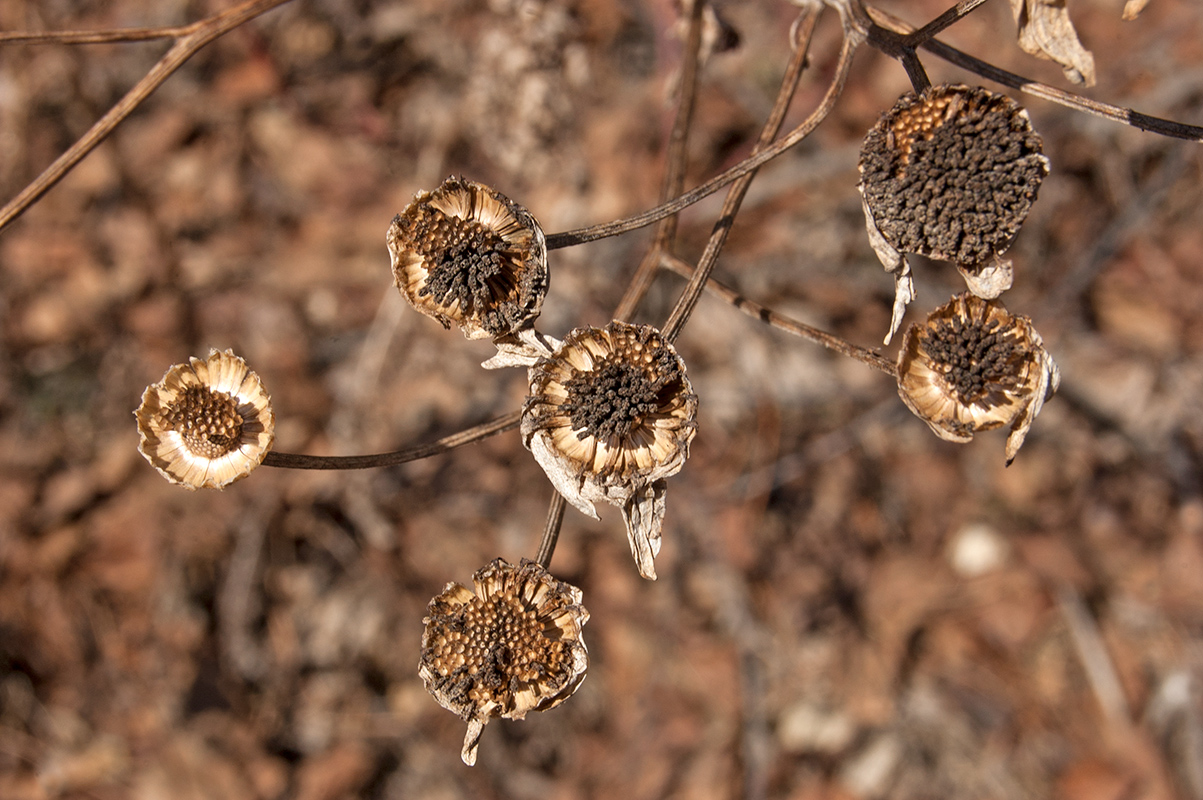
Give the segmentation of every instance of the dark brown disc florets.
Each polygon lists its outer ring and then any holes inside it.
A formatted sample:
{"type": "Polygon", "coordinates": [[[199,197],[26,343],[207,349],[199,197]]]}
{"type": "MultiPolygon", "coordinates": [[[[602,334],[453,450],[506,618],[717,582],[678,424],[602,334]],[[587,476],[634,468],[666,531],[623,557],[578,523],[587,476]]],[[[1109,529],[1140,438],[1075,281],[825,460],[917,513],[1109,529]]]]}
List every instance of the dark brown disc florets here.
{"type": "Polygon", "coordinates": [[[681,372],[678,359],[665,349],[652,356],[652,362],[646,365],[626,360],[627,353],[617,353],[588,372],[578,372],[565,384],[569,397],[561,411],[570,416],[572,426],[581,440],[591,436],[601,439],[625,438],[648,416],[657,412],[667,403],[663,394],[675,392],[680,385],[681,372]]]}
{"type": "Polygon", "coordinates": [[[569,642],[544,636],[535,606],[511,595],[501,595],[488,598],[475,597],[463,605],[444,608],[432,606],[429,624],[431,632],[422,658],[437,672],[436,687],[447,693],[448,702],[475,709],[483,704],[494,704],[504,709],[512,708],[512,695],[521,686],[559,674],[571,652],[569,642]]]}
{"type": "Polygon", "coordinates": [[[1006,249],[1024,221],[1048,170],[1040,136],[1032,130],[1026,113],[1010,99],[983,89],[960,86],[935,86],[917,96],[909,92],[871,129],[861,149],[861,189],[876,226],[889,244],[901,252],[913,253],[978,266],[1006,249]]]}
{"type": "Polygon", "coordinates": [[[482,316],[484,327],[492,332],[503,331],[506,322],[498,317],[500,304],[515,294],[516,284],[515,277],[521,272],[522,256],[515,248],[508,246],[502,237],[478,221],[448,216],[434,208],[424,208],[408,226],[416,250],[428,259],[428,278],[418,293],[422,297],[428,296],[441,305],[448,306],[457,301],[464,314],[482,316]]]}
{"type": "Polygon", "coordinates": [[[537,222],[525,209],[489,187],[453,176],[432,192],[422,192],[391,224],[387,237],[396,286],[414,308],[448,326],[454,321],[469,338],[500,338],[530,326],[539,313],[548,285],[545,238],[537,222]]]}
{"type": "Polygon", "coordinates": [[[942,371],[950,389],[962,403],[976,403],[986,406],[990,394],[1004,388],[1013,388],[1018,382],[1021,375],[1015,364],[1028,355],[1020,347],[1014,321],[1002,323],[997,319],[965,319],[955,318],[939,319],[924,332],[921,346],[938,370],[942,371]]]}

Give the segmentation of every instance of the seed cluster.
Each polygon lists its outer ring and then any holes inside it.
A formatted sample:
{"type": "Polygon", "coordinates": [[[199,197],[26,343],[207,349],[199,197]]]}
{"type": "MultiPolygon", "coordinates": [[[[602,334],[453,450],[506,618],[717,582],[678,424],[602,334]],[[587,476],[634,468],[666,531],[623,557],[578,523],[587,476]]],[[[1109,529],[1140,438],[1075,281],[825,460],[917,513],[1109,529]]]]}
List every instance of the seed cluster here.
{"type": "Polygon", "coordinates": [[[569,643],[546,636],[536,609],[507,593],[484,599],[475,596],[469,602],[431,614],[422,660],[433,667],[440,679],[440,690],[449,693],[449,700],[457,706],[477,708],[493,702],[506,710],[512,705],[512,696],[525,685],[538,681],[553,680],[562,673],[571,654],[569,643]]]}
{"type": "Polygon", "coordinates": [[[983,406],[988,404],[989,396],[1017,386],[1021,380],[1017,363],[1023,360],[1026,354],[1019,340],[1014,319],[1008,320],[1004,325],[997,319],[954,318],[934,320],[926,329],[922,338],[921,348],[942,373],[951,391],[962,404],[976,403],[983,406]]]}
{"type": "Polygon", "coordinates": [[[665,345],[661,338],[654,336],[639,337],[623,332],[612,334],[614,352],[590,371],[577,371],[565,384],[569,399],[562,405],[562,412],[569,416],[573,428],[582,440],[591,436],[603,441],[625,438],[649,416],[663,410],[671,397],[681,389],[682,372],[679,359],[665,345]]]}
{"type": "Polygon", "coordinates": [[[948,109],[954,98],[953,94],[942,94],[931,97],[927,102],[921,103],[899,110],[890,127],[890,132],[893,137],[894,147],[898,150],[900,165],[904,167],[909,159],[912,143],[917,140],[930,140],[938,128],[944,124],[948,109]]]}
{"type": "Polygon", "coordinates": [[[864,143],[860,162],[862,189],[878,230],[895,249],[971,265],[983,264],[1006,247],[1024,221],[1048,169],[1039,135],[1033,132],[1025,115],[1012,100],[980,88],[937,87],[918,97],[908,94],[871,130],[864,143]]]}
{"type": "Polygon", "coordinates": [[[480,315],[486,329],[495,334],[508,329],[505,310],[499,307],[516,293],[521,257],[499,234],[477,220],[460,218],[427,206],[417,209],[417,213],[399,218],[401,229],[410,241],[405,243],[425,259],[428,276],[418,295],[430,297],[440,305],[447,306],[457,303],[463,315],[480,315]]]}
{"type": "Polygon", "coordinates": [[[225,392],[214,391],[202,386],[192,386],[183,391],[175,403],[163,411],[164,427],[179,433],[190,451],[197,456],[210,459],[216,459],[237,449],[241,442],[244,420],[233,397],[225,392]]]}

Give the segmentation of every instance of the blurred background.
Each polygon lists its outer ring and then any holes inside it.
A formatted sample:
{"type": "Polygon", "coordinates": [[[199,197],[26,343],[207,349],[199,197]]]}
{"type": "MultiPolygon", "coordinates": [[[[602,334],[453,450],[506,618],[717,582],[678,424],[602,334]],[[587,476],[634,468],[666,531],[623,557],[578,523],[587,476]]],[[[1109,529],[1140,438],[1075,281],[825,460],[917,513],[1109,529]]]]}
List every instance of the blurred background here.
{"type": "MultiPolygon", "coordinates": [[[[428,697],[415,670],[427,600],[500,555],[512,562],[535,554],[552,489],[514,432],[427,461],[353,474],[260,471],[222,492],[193,493],[168,484],[138,454],[133,408],[172,363],[231,347],[261,375],[277,409],[279,451],[356,455],[426,442],[519,408],[527,388],[520,370],[481,371],[489,349],[412,312],[393,288],[384,236],[392,216],[451,173],[488,183],[530,209],[549,233],[613,219],[656,205],[681,49],[680,10],[667,0],[295,0],[204,48],[0,241],[0,797],[206,800],[382,798],[1203,798],[1203,150],[1023,97],[1053,168],[1012,251],[1016,276],[1006,306],[1031,317],[1062,371],[1062,391],[1045,408],[1013,466],[1003,469],[1003,431],[962,446],[942,442],[904,408],[889,378],[704,299],[678,343],[702,406],[691,460],[670,486],[658,582],[638,578],[616,508],[596,523],[569,509],[551,571],[584,590],[591,672],[576,696],[552,712],[488,725],[474,769],[459,760],[464,723],[428,697]]],[[[901,67],[864,48],[835,112],[810,139],[760,172],[715,273],[751,299],[872,348],[886,331],[894,286],[867,244],[856,182],[860,138],[908,86],[901,67]]],[[[167,44],[0,47],[0,195],[11,198],[144,74],[167,44]]],[[[1194,124],[1203,123],[1203,6],[1193,0],[1153,0],[1137,21],[1121,22],[1122,0],[1076,0],[1070,8],[1099,73],[1089,96],[1194,124]]],[[[741,43],[706,63],[690,145],[689,186],[744,157],[770,106],[787,58],[792,5],[764,0],[715,4],[741,43]]],[[[539,328],[559,338],[577,325],[606,323],[650,238],[643,231],[550,254],[553,280],[539,328]]],[[[2,0],[0,28],[42,30],[183,24],[230,6],[217,0],[2,0]]],[[[1069,89],[1058,67],[1019,52],[1007,3],[993,0],[943,35],[946,41],[1027,76],[1069,89]]],[[[838,19],[825,13],[787,127],[800,122],[826,90],[840,37],[838,19]]],[[[921,318],[964,286],[951,266],[915,259],[918,294],[906,322],[921,318]]],[[[697,258],[722,200],[719,194],[683,214],[677,254],[697,258]]],[[[637,320],[662,323],[684,282],[662,275],[637,320]]],[[[881,3],[918,25],[944,10],[937,0],[881,3]]],[[[933,81],[980,81],[925,55],[933,81]]]]}

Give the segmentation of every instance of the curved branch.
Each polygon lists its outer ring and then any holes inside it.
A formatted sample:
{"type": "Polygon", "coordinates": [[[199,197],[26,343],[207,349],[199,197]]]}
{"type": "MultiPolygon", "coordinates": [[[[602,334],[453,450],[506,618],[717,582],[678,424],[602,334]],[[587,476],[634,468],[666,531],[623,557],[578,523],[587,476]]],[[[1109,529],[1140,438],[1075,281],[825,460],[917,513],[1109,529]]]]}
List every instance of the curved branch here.
{"type": "Polygon", "coordinates": [[[262,462],[266,466],[291,469],[348,470],[392,466],[437,455],[467,444],[478,441],[517,427],[521,419],[521,411],[515,411],[490,421],[442,438],[431,443],[419,445],[388,453],[353,456],[319,456],[285,453],[269,451],[262,462]]]}
{"type": "MultiPolygon", "coordinates": [[[[793,319],[749,299],[712,277],[707,280],[706,291],[750,317],[765,323],[771,327],[802,338],[859,361],[870,367],[897,379],[897,370],[895,362],[877,352],[852,343],[835,335],[793,319]]],[[[665,254],[662,259],[663,266],[688,279],[695,274],[695,268],[679,258],[665,254]]]]}
{"type": "MultiPolygon", "coordinates": [[[[676,339],[692,312],[705,287],[706,281],[728,236],[732,225],[752,177],[750,172],[730,189],[705,250],[699,260],[697,269],[662,328],[663,335],[670,342],[676,339]]],[[[784,141],[800,141],[816,129],[833,109],[844,88],[856,49],[865,40],[853,29],[846,27],[835,74],[829,87],[819,105],[784,141]]],[[[775,113],[765,129],[758,148],[771,139],[784,114],[784,107],[775,113]]],[[[799,45],[801,51],[794,63],[798,74],[804,65],[809,33],[805,33],[803,43],[799,45]]],[[[803,30],[813,30],[815,18],[811,16],[808,23],[802,26],[803,30]]],[[[783,84],[781,96],[792,96],[792,89],[783,84]]],[[[773,148],[766,147],[764,153],[773,148]]]]}
{"type": "Polygon", "coordinates": [[[111,108],[74,144],[0,210],[0,230],[4,229],[58,182],[101,142],[153,92],[187,60],[205,45],[227,32],[287,1],[283,0],[247,0],[240,5],[182,29],[187,31],[127,94],[111,108]]]}
{"type": "MultiPolygon", "coordinates": [[[[922,48],[947,61],[985,78],[1028,94],[1045,99],[1063,106],[1164,136],[1193,141],[1203,141],[1203,127],[1196,126],[1144,114],[1134,110],[1090,99],[1029,79],[994,66],[940,41],[933,39],[923,43],[922,48]]],[[[913,29],[910,25],[889,13],[870,6],[869,12],[875,23],[896,33],[909,34],[913,29]]]]}

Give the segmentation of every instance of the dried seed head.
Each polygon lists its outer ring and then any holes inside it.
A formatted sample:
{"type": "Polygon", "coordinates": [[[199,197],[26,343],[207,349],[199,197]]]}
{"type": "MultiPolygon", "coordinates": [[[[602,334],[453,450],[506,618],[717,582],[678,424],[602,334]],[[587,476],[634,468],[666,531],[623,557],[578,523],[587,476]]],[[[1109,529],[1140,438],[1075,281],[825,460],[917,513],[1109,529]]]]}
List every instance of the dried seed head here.
{"type": "Polygon", "coordinates": [[[468,338],[499,338],[528,327],[538,315],[549,284],[544,235],[536,220],[522,207],[487,186],[451,176],[433,192],[420,192],[406,210],[392,221],[387,237],[395,283],[402,294],[415,309],[448,327],[455,321],[468,338]]]}
{"type": "Polygon", "coordinates": [[[943,439],[956,442],[969,442],[975,432],[1011,425],[1006,446],[1007,464],[1013,460],[1042,405],[1059,386],[1059,371],[1027,317],[1010,315],[1000,303],[982,299],[965,292],[932,313],[923,325],[911,324],[905,335],[898,362],[899,392],[906,405],[943,439]]]}
{"type": "Polygon", "coordinates": [[[475,593],[453,581],[429,603],[418,671],[427,689],[441,705],[470,723],[461,755],[466,765],[474,764],[482,728],[492,718],[522,719],[528,711],[549,709],[563,702],[577,689],[587,673],[588,657],[581,630],[589,617],[579,589],[553,578],[542,566],[525,560],[517,568],[499,558],[473,575],[475,593]]]}
{"type": "Polygon", "coordinates": [[[243,360],[229,351],[212,350],[207,360],[191,358],[189,362],[171,367],[160,382],[148,387],[136,412],[140,437],[139,449],[143,456],[170,481],[190,488],[221,488],[244,477],[262,462],[274,439],[274,418],[269,398],[258,377],[243,360]]]}
{"type": "Polygon", "coordinates": [[[877,228],[896,250],[969,265],[983,264],[1006,249],[1024,221],[1048,168],[1040,137],[1032,130],[1027,114],[1010,99],[979,88],[946,85],[929,88],[918,96],[908,92],[871,130],[863,143],[860,162],[861,187],[877,228]]]}
{"type": "Polygon", "coordinates": [[[1048,170],[1048,160],[1042,153],[1042,139],[1032,130],[1027,113],[1009,98],[975,87],[944,85],[932,87],[920,94],[907,93],[878,122],[863,141],[860,163],[860,188],[870,241],[886,269],[894,274],[898,285],[891,335],[900,323],[902,310],[914,293],[904,252],[955,262],[973,293],[991,300],[1011,286],[1011,263],[998,257],[1007,249],[1025,219],[1048,170]]]}
{"type": "Polygon", "coordinates": [[[697,397],[692,392],[683,361],[655,328],[613,321],[605,329],[581,328],[570,333],[551,357],[541,360],[529,370],[531,392],[523,411],[522,438],[559,492],[582,512],[597,518],[593,502],[603,500],[622,508],[632,550],[642,576],[655,579],[653,558],[659,549],[664,506],[665,478],[678,472],[684,463],[696,428],[697,397]]]}

